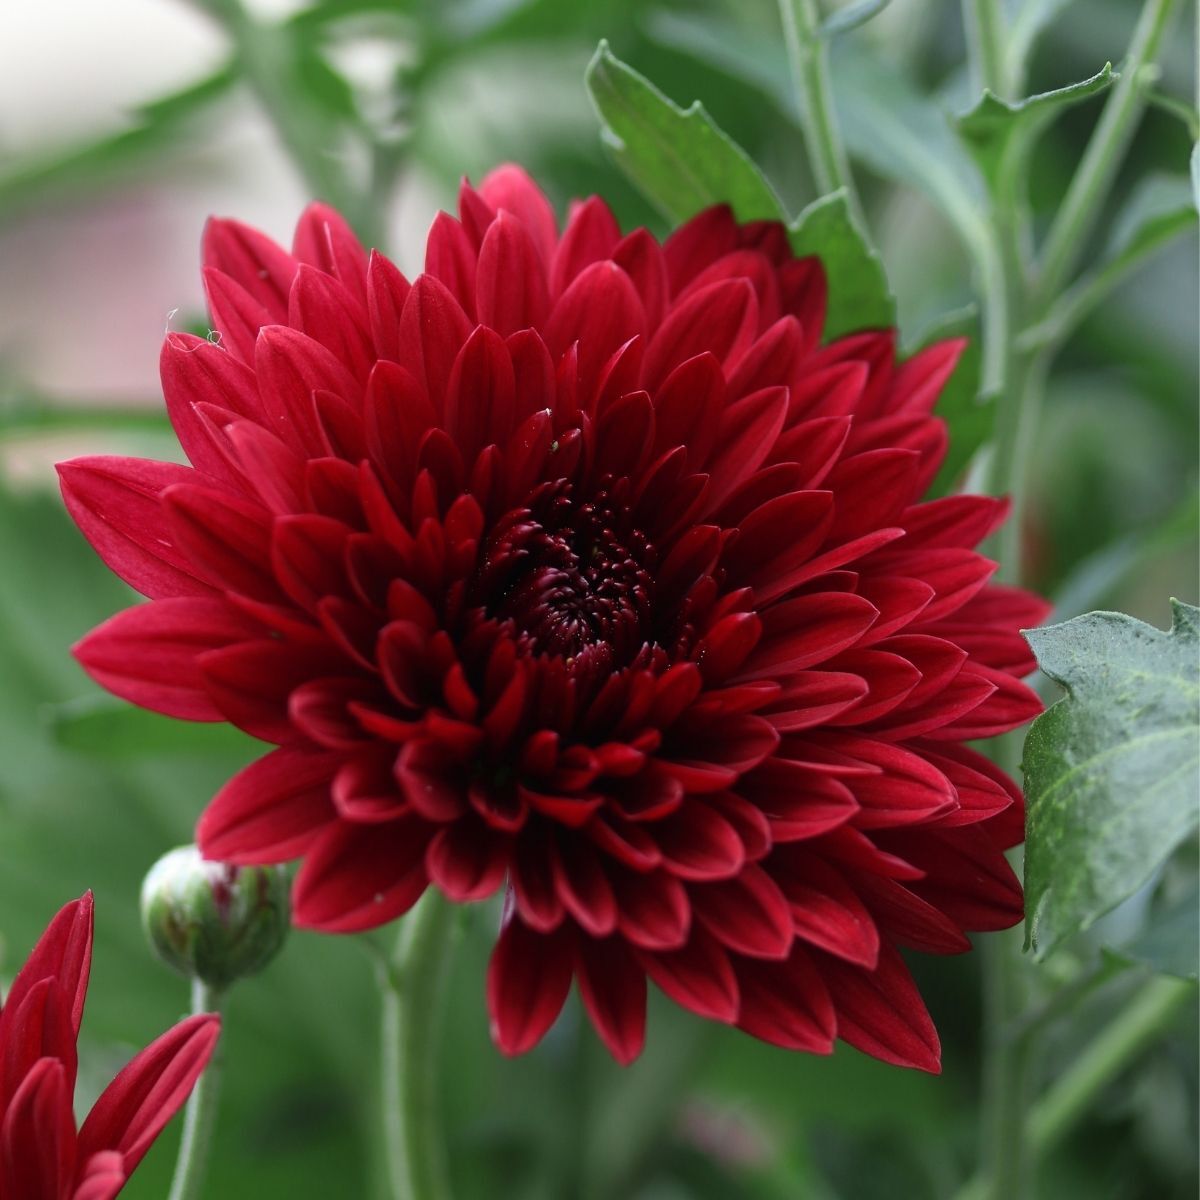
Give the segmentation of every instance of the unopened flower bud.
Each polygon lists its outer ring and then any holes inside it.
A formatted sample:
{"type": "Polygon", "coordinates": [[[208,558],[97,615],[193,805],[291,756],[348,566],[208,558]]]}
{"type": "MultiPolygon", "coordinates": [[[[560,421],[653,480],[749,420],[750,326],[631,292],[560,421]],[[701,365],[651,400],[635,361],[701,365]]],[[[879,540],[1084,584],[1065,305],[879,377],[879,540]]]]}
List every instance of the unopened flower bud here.
{"type": "Polygon", "coordinates": [[[143,929],[156,952],[170,967],[219,991],[238,978],[255,974],[269,962],[282,946],[290,921],[287,877],[283,867],[241,867],[203,859],[197,847],[188,845],[168,852],[151,868],[140,892],[143,929]]]}

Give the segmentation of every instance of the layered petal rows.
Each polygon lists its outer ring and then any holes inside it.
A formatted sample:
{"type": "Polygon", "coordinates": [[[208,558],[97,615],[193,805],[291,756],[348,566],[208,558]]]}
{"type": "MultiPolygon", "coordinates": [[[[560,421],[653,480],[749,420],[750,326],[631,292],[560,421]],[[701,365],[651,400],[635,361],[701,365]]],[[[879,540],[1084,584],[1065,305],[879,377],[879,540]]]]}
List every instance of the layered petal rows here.
{"type": "Polygon", "coordinates": [[[0,1199],[5,1200],[109,1200],[117,1195],[158,1134],[184,1102],[212,1053],[220,1029],[216,1015],[195,1015],[176,1026],[139,1053],[111,1082],[77,1131],[73,1105],[77,1066],[76,1043],[82,1017],[92,954],[93,904],[90,892],[59,911],[17,975],[0,1010],[0,1199]]]}
{"type": "Polygon", "coordinates": [[[188,720],[229,721],[276,747],[229,782],[202,816],[197,837],[207,855],[243,864],[303,859],[293,896],[298,924],[331,932],[363,930],[400,916],[433,884],[454,901],[479,901],[505,888],[504,919],[486,980],[494,1039],[509,1054],[533,1047],[557,1016],[573,980],[600,1035],[621,1062],[642,1048],[647,977],[684,1007],[783,1046],[827,1053],[838,1036],[886,1060],[936,1070],[938,1039],[897,947],[942,954],[968,949],[964,930],[1002,929],[1021,918],[1021,891],[1002,853],[1022,837],[1022,795],[967,742],[1018,727],[1040,709],[1021,679],[1035,665],[1018,631],[1046,613],[1037,597],[988,582],[994,566],[973,548],[1005,518],[1005,502],[975,495],[920,502],[945,453],[946,429],[930,412],[963,347],[950,341],[898,362],[891,329],[821,343],[826,284],[820,261],[793,258],[780,224],[738,225],[724,207],[703,212],[660,245],[644,228],[625,235],[600,199],[575,205],[561,234],[548,200],[517,167],[505,167],[461,193],[459,219],[441,214],[430,231],[425,272],[411,281],[379,253],[366,254],[337,213],[315,204],[302,217],[291,253],[235,221],[212,221],[204,237],[205,281],[218,341],[169,334],[161,358],[166,404],[191,466],[111,458],[76,459],[60,468],[67,507],[109,567],[152,601],[120,613],[79,643],[78,659],[109,690],[137,704],[188,720]]]}

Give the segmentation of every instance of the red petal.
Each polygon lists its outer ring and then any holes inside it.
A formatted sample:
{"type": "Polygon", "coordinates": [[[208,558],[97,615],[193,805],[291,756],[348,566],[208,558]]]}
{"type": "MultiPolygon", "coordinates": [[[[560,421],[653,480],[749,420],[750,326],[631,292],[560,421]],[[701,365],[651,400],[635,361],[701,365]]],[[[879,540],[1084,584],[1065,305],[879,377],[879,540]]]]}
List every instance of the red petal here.
{"type": "Polygon", "coordinates": [[[523,223],[502,210],[488,229],[480,248],[474,298],[479,322],[504,336],[529,328],[541,328],[549,310],[545,268],[530,233],[523,223]]]}
{"type": "Polygon", "coordinates": [[[335,277],[358,299],[364,298],[368,262],[366,253],[343,216],[329,205],[313,202],[305,210],[297,224],[293,245],[294,255],[300,262],[310,264],[335,277]]]}
{"type": "Polygon", "coordinates": [[[249,865],[286,861],[304,854],[335,815],[330,796],[331,783],[344,755],[282,747],[249,765],[227,782],[210,803],[197,824],[196,839],[204,855],[209,859],[249,865]]]}
{"type": "Polygon", "coordinates": [[[200,653],[259,635],[260,627],[218,597],[178,597],[135,606],[113,616],[78,642],[72,651],[87,673],[110,692],[139,706],[182,719],[214,722],[226,719],[207,694],[195,660],[200,653]]]}
{"type": "Polygon", "coordinates": [[[400,317],[412,286],[394,264],[376,251],[371,252],[367,276],[367,303],[371,335],[379,358],[396,362],[400,362],[400,317]]]}
{"type": "Polygon", "coordinates": [[[678,364],[703,352],[711,352],[726,366],[734,365],[750,344],[758,326],[758,304],[750,280],[740,277],[715,282],[702,288],[674,305],[651,339],[646,354],[644,373],[646,386],[653,391],[678,364]]]}
{"type": "Polygon", "coordinates": [[[293,889],[293,910],[295,926],[333,933],[358,932],[384,924],[407,912],[425,891],[428,881],[423,858],[433,829],[421,819],[409,816],[386,824],[358,825],[338,823],[327,829],[307,851],[293,889]]]}
{"type": "Polygon", "coordinates": [[[598,1033],[616,1060],[625,1067],[637,1058],[644,1045],[646,1009],[646,974],[623,942],[617,938],[598,940],[583,937],[580,941],[578,976],[581,997],[598,1033]]]}
{"type": "Polygon", "coordinates": [[[680,949],[666,952],[637,951],[637,956],[649,976],[662,991],[681,1006],[703,1017],[730,1024],[738,1018],[739,992],[737,981],[727,953],[718,941],[699,926],[694,926],[687,944],[680,949]]]}
{"type": "Polygon", "coordinates": [[[782,959],[787,957],[793,938],[792,920],[787,900],[773,879],[760,867],[748,863],[736,877],[725,881],[694,886],[688,890],[694,912],[713,934],[730,950],[755,958],[782,959]]]}
{"type": "Polygon", "coordinates": [[[181,465],[118,457],[98,456],[75,459],[57,466],[64,502],[77,525],[109,568],[143,595],[156,598],[210,593],[210,586],[200,578],[184,549],[164,537],[161,497],[166,488],[198,479],[193,469],[181,465]]]}
{"type": "Polygon", "coordinates": [[[425,271],[445,286],[461,306],[468,317],[475,316],[477,250],[461,224],[444,211],[437,214],[428,233],[426,243],[425,271]]]}
{"type": "Polygon", "coordinates": [[[523,169],[513,164],[504,164],[485,176],[478,187],[479,196],[494,210],[507,210],[519,218],[526,227],[546,264],[549,264],[558,235],[557,224],[552,207],[544,194],[523,169]]]}
{"type": "Polygon", "coordinates": [[[593,264],[580,274],[556,303],[545,327],[544,338],[553,355],[560,357],[573,345],[578,343],[579,405],[588,410],[596,393],[601,370],[615,352],[632,338],[645,333],[645,317],[640,300],[628,276],[610,260],[593,264]]]}
{"type": "Polygon", "coordinates": [[[482,900],[493,894],[504,880],[509,858],[509,839],[499,836],[479,821],[461,820],[440,830],[431,841],[426,852],[426,866],[431,880],[452,900],[459,902],[482,900]]]}
{"type": "Polygon", "coordinates": [[[241,362],[253,365],[255,343],[261,329],[272,324],[272,313],[257,301],[252,294],[223,272],[206,266],[202,274],[211,319],[222,347],[241,362]]]}
{"type": "Polygon", "coordinates": [[[204,1013],[188,1018],[151,1043],[123,1068],[99,1098],[79,1132],[79,1155],[84,1161],[99,1151],[114,1150],[122,1154],[126,1174],[133,1170],[170,1119],[182,1105],[210,1059],[220,1031],[220,1017],[204,1013]]]}
{"type": "Polygon", "coordinates": [[[610,871],[618,909],[618,928],[623,937],[635,945],[648,950],[672,950],[683,946],[687,940],[691,925],[691,909],[686,888],[677,878],[666,871],[656,871],[646,874],[630,871],[610,871]]]}
{"type": "Polygon", "coordinates": [[[265,508],[231,494],[178,482],[167,488],[162,497],[162,511],[156,527],[161,535],[163,515],[173,541],[199,571],[221,588],[240,592],[255,599],[274,601],[279,600],[279,590],[269,570],[269,518],[265,508]]]}
{"type": "Polygon", "coordinates": [[[262,233],[235,220],[211,218],[205,226],[202,242],[202,260],[205,266],[218,269],[239,283],[267,310],[273,323],[286,320],[289,290],[297,265],[292,255],[262,233]]]}
{"type": "Polygon", "coordinates": [[[526,1052],[539,1042],[559,1015],[569,990],[574,966],[573,933],[565,927],[549,935],[534,933],[517,917],[511,915],[499,936],[489,962],[487,976],[487,995],[492,1040],[503,1053],[511,1056],[526,1052]]]}
{"type": "Polygon", "coordinates": [[[791,907],[792,920],[797,936],[833,955],[869,969],[874,969],[881,949],[879,932],[870,912],[846,874],[820,856],[802,846],[794,846],[784,851],[775,872],[791,907]]]}
{"type": "Polygon", "coordinates": [[[818,967],[810,955],[797,945],[785,962],[740,961],[737,969],[741,1003],[737,1022],[738,1028],[762,1040],[785,1048],[820,1054],[831,1053],[837,1030],[835,1009],[818,967]]]}
{"type": "Polygon", "coordinates": [[[71,1103],[72,1084],[62,1063],[48,1057],[37,1062],[25,1077],[0,1126],[0,1192],[17,1200],[61,1200],[70,1193],[76,1158],[76,1138],[71,1103]]]}
{"type": "Polygon", "coordinates": [[[733,826],[709,806],[696,797],[689,802],[686,812],[678,812],[655,824],[654,831],[662,850],[664,863],[673,873],[686,880],[707,881],[733,877],[742,867],[745,860],[745,849],[733,826]]]}
{"type": "Polygon", "coordinates": [[[821,971],[834,1002],[838,1018],[838,1037],[867,1054],[896,1065],[940,1073],[940,1043],[935,1029],[914,983],[898,952],[885,942],[881,949],[878,967],[872,972],[829,958],[822,960],[821,971]]]}
{"type": "Polygon", "coordinates": [[[81,1021],[90,971],[94,919],[92,894],[89,890],[83,896],[63,906],[50,923],[18,972],[5,998],[4,1012],[15,1011],[34,984],[46,978],[55,979],[69,1003],[72,1028],[77,1034],[81,1021]]]}
{"type": "Polygon", "coordinates": [[[598,197],[594,196],[573,206],[565,229],[553,256],[550,275],[551,296],[558,297],[589,266],[597,262],[610,259],[620,238],[620,230],[616,220],[606,203],[598,197]]]}
{"type": "Polygon", "coordinates": [[[453,363],[471,331],[471,324],[461,307],[444,285],[430,275],[420,275],[407,295],[400,318],[396,357],[424,388],[431,403],[440,411],[443,405],[453,363]]]}

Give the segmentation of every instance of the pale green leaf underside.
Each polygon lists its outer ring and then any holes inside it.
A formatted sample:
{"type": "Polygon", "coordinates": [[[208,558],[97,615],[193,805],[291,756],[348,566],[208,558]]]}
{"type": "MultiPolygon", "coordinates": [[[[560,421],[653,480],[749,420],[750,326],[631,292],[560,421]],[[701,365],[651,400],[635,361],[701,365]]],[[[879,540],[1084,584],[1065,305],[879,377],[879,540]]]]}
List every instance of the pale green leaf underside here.
{"type": "Polygon", "coordinates": [[[1007,166],[1006,157],[1028,145],[1046,123],[1068,107],[1104,90],[1117,79],[1108,63],[1092,77],[1056,90],[1038,94],[1011,104],[986,91],[976,106],[957,121],[958,131],[971,151],[984,175],[994,186],[1007,166]]]}
{"type": "Polygon", "coordinates": [[[587,70],[586,81],[593,104],[604,126],[602,137],[614,158],[649,199],[669,218],[679,222],[714,204],[728,203],[740,221],[779,218],[784,212],[776,193],[748,155],[714,123],[699,101],[686,109],[675,104],[641,75],[615,57],[602,40],[587,70]]]}
{"type": "Polygon", "coordinates": [[[844,190],[839,190],[814,202],[802,211],[790,228],[790,240],[793,252],[799,257],[818,255],[825,268],[829,290],[824,336],[832,338],[854,330],[894,326],[896,319],[895,301],[890,292],[883,266],[878,254],[870,247],[850,212],[844,190]]]}
{"type": "MultiPolygon", "coordinates": [[[[611,153],[635,184],[669,218],[679,223],[714,204],[728,204],[741,222],[769,218],[787,221],[787,213],[770,184],[745,151],[723,132],[698,103],[684,110],[613,54],[602,41],[587,71],[587,86],[603,126],[602,136],[611,153]]],[[[789,226],[791,245],[797,256],[819,255],[825,268],[829,290],[825,337],[835,337],[854,330],[893,326],[897,315],[881,261],[854,220],[842,191],[814,200],[789,226]]]]}
{"type": "Polygon", "coordinates": [[[1168,633],[1121,614],[1097,612],[1026,634],[1043,671],[1065,687],[1068,695],[1035,721],[1026,740],[1023,765],[1028,805],[1025,868],[1027,943],[1041,959],[1070,935],[1088,926],[1147,882],[1176,847],[1198,828],[1200,751],[1200,609],[1173,601],[1174,622],[1168,633]]]}

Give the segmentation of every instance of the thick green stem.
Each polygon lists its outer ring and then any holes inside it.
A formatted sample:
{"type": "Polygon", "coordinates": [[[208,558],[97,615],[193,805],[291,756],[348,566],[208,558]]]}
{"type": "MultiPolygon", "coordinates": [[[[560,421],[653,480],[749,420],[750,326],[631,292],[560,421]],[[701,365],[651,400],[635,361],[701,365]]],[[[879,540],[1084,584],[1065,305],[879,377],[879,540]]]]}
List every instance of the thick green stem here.
{"type": "Polygon", "coordinates": [[[1076,267],[1121,164],[1145,105],[1144,70],[1152,65],[1178,0],[1146,0],[1136,27],[1127,58],[1045,240],[1041,260],[1035,311],[1041,316],[1049,309],[1076,267]]]}
{"type": "Polygon", "coordinates": [[[963,8],[974,91],[980,92],[985,88],[1000,98],[1009,99],[1010,86],[1006,68],[1006,39],[1004,21],[1000,0],[964,0],[963,8]]]}
{"type": "Polygon", "coordinates": [[[821,195],[845,187],[851,212],[861,223],[862,212],[840,131],[833,100],[827,45],[820,33],[820,21],[816,0],[779,0],[780,12],[808,159],[817,187],[821,195]]]}
{"type": "Polygon", "coordinates": [[[1189,999],[1195,1002],[1196,992],[1195,984],[1169,977],[1155,977],[1147,982],[1118,1016],[1090,1045],[1034,1106],[1029,1124],[1029,1136],[1034,1153],[1040,1156],[1057,1146],[1087,1112],[1099,1091],[1114,1079],[1170,1026],[1176,1014],[1189,999]]]}
{"type": "MultiPolygon", "coordinates": [[[[1168,1029],[1185,1002],[1196,1000],[1196,987],[1192,982],[1157,976],[1146,983],[1129,1004],[1043,1096],[1029,1108],[1024,1123],[1026,1146],[1031,1159],[1038,1160],[1056,1147],[1085,1116],[1098,1093],[1168,1029]]],[[[1013,1200],[1020,1192],[1004,1192],[996,1179],[989,1173],[976,1175],[957,1194],[954,1200],[1013,1200]]],[[[1021,1037],[1024,1053],[1028,1054],[1029,1039],[1021,1037]]]]}
{"type": "Polygon", "coordinates": [[[382,998],[382,1040],[381,1053],[385,1155],[393,1200],[450,1200],[446,1155],[438,1112],[438,1028],[454,933],[452,908],[432,887],[414,910],[403,921],[394,961],[379,973],[382,998]]]}
{"type": "MultiPolygon", "coordinates": [[[[197,1200],[202,1194],[204,1176],[216,1117],[219,1091],[221,1050],[218,1044],[206,1069],[194,1086],[185,1110],[183,1132],[168,1200],[197,1200]]],[[[192,982],[192,1014],[217,1012],[219,1007],[219,994],[198,979],[192,982]]]]}

